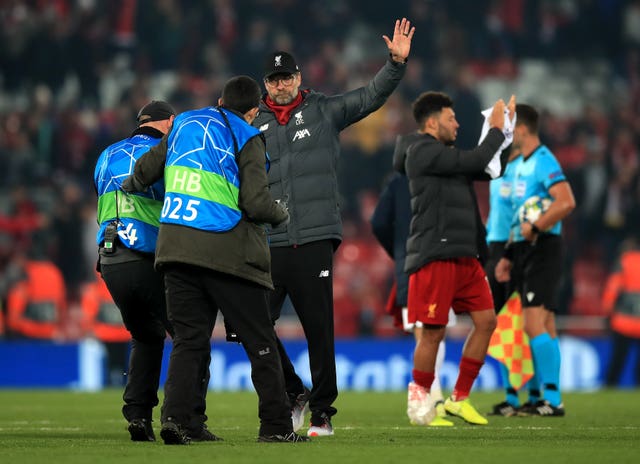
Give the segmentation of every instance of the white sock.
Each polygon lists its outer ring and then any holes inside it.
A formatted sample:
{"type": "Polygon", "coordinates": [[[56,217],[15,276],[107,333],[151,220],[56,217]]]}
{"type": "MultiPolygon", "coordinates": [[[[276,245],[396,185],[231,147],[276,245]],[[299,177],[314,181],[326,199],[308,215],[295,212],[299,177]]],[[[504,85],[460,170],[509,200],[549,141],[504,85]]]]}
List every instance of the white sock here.
{"type": "Polygon", "coordinates": [[[434,380],[431,387],[430,394],[434,402],[443,401],[443,396],[440,382],[439,378],[441,369],[444,362],[445,356],[445,345],[444,340],[439,344],[435,367],[435,375],[434,380]]]}

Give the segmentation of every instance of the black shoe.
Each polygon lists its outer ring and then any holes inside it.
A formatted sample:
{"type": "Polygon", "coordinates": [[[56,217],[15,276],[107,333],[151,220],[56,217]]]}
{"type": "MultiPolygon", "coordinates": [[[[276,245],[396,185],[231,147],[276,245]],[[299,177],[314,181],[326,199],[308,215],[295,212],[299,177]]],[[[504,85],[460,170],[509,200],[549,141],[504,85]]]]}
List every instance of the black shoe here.
{"type": "Polygon", "coordinates": [[[552,405],[546,400],[541,400],[536,403],[534,409],[533,416],[555,417],[562,417],[565,415],[565,411],[564,407],[562,403],[557,406],[552,405]]]}
{"type": "Polygon", "coordinates": [[[309,442],[310,440],[308,437],[302,436],[294,432],[291,432],[284,435],[277,434],[269,435],[260,435],[257,440],[258,442],[273,443],[288,443],[309,442]]]}
{"type": "Polygon", "coordinates": [[[535,414],[535,409],[538,402],[534,403],[530,401],[528,401],[522,405],[517,411],[517,415],[527,417],[525,416],[530,416],[535,414]]]}
{"type": "Polygon", "coordinates": [[[160,434],[166,445],[187,445],[191,443],[191,439],[179,425],[173,422],[167,422],[163,423],[160,434]]]}
{"type": "Polygon", "coordinates": [[[142,418],[143,419],[134,419],[129,422],[128,429],[132,441],[147,441],[152,442],[156,440],[154,432],[151,424],[151,420],[142,418]]]}
{"type": "Polygon", "coordinates": [[[201,429],[196,433],[189,432],[188,434],[190,439],[194,442],[217,441],[223,441],[223,439],[214,434],[208,430],[207,425],[203,424],[201,429]]]}
{"type": "Polygon", "coordinates": [[[495,405],[494,405],[492,410],[489,415],[499,416],[510,417],[516,416],[518,412],[518,408],[515,407],[506,401],[495,405]]]}

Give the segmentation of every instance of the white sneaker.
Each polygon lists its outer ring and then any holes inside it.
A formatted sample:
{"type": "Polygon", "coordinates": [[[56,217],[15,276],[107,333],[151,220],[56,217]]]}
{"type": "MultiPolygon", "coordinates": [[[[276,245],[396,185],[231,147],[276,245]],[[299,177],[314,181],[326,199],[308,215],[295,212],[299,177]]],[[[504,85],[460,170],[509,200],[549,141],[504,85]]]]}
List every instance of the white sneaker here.
{"type": "Polygon", "coordinates": [[[307,432],[307,436],[310,437],[330,436],[334,435],[334,433],[330,418],[325,414],[327,413],[323,413],[316,419],[312,414],[312,419],[311,424],[307,432]]]}
{"type": "Polygon", "coordinates": [[[292,408],[291,412],[292,416],[292,423],[293,431],[296,432],[302,428],[304,421],[305,416],[309,411],[309,407],[308,400],[309,402],[310,390],[305,387],[303,393],[299,394],[292,402],[292,408]]]}
{"type": "Polygon", "coordinates": [[[407,414],[412,425],[427,425],[431,423],[437,415],[436,409],[433,405],[430,397],[425,388],[412,381],[408,386],[408,391],[407,414]]]}

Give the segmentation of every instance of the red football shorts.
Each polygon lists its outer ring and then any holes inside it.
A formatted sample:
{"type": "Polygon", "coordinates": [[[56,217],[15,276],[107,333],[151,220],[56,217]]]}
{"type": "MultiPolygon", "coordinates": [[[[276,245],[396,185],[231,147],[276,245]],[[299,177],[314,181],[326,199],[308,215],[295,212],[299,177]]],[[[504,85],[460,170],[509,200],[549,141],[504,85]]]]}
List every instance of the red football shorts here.
{"type": "Polygon", "coordinates": [[[493,305],[492,295],[486,275],[477,258],[464,257],[430,262],[411,275],[409,279],[408,304],[408,321],[413,324],[417,321],[430,325],[447,325],[449,309],[452,308],[456,314],[460,313],[492,309],[493,305]]]}

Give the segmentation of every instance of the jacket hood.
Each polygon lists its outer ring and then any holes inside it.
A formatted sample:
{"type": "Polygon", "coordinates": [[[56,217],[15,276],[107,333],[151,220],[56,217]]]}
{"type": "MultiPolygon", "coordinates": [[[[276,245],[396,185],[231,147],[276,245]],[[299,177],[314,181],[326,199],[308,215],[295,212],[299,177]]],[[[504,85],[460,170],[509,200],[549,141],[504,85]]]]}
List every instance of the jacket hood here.
{"type": "Polygon", "coordinates": [[[406,154],[409,147],[424,135],[417,132],[409,134],[405,135],[401,135],[396,138],[396,143],[393,156],[392,165],[394,170],[399,172],[406,175],[404,164],[405,164],[406,154]]]}

